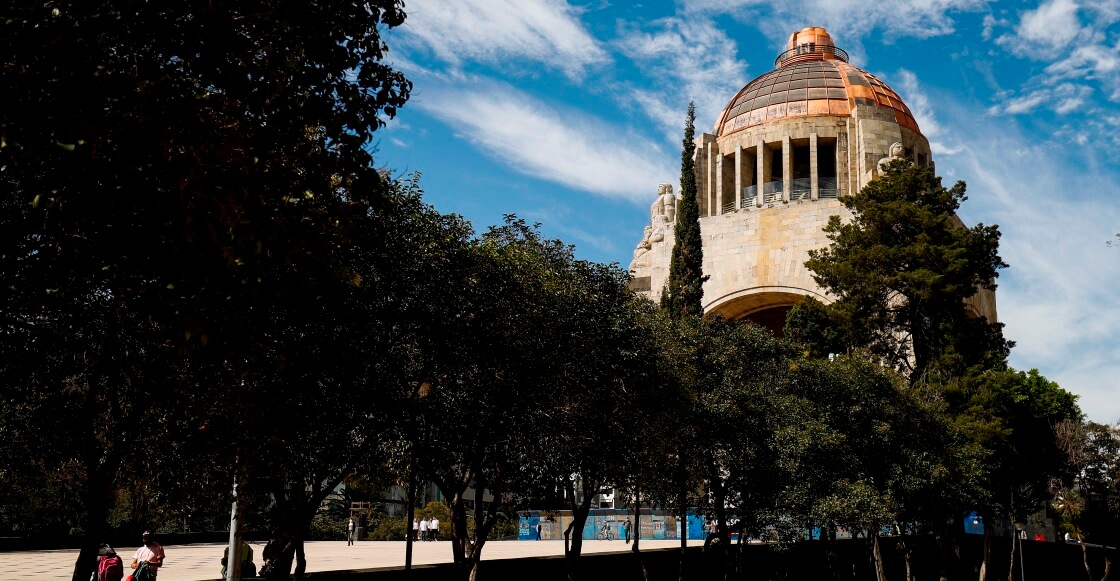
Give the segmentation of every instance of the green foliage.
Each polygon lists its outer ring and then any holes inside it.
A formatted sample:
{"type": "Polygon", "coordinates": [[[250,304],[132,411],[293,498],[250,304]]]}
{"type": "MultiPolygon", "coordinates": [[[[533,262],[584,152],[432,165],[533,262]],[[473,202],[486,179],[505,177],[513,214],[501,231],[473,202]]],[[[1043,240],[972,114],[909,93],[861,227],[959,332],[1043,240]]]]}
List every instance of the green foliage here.
{"type": "Polygon", "coordinates": [[[343,518],[324,513],[317,513],[312,519],[309,527],[308,540],[322,541],[333,540],[345,540],[347,532],[348,518],[343,518]]]}
{"type": "MultiPolygon", "coordinates": [[[[407,533],[411,528],[404,517],[383,517],[376,522],[371,528],[368,534],[367,539],[374,541],[401,541],[407,539],[407,533]]],[[[443,528],[441,522],[441,533],[443,528]]]]}
{"type": "Polygon", "coordinates": [[[678,205],[674,247],[671,255],[669,277],[662,295],[661,304],[674,318],[678,316],[699,316],[703,314],[702,299],[702,286],[707,277],[703,275],[703,255],[696,182],[696,175],[694,158],[695,144],[694,138],[695,110],[694,103],[690,102],[686,119],[681,158],[681,199],[678,205]]]}
{"type": "Polygon", "coordinates": [[[885,176],[868,184],[860,193],[841,199],[854,216],[849,224],[834,215],[825,229],[831,244],[827,248],[811,251],[806,265],[819,285],[839,297],[832,311],[851,321],[845,343],[865,347],[907,374],[913,384],[930,381],[930,373],[955,378],[972,367],[995,368],[1002,366],[1011,344],[1002,337],[1002,324],[967,314],[964,301],[981,289],[994,290],[999,269],[1007,267],[998,255],[999,229],[995,226],[964,227],[954,213],[966,198],[963,181],[946,190],[930,167],[922,167],[900,160],[894,162],[885,176]]]}
{"type": "Polygon", "coordinates": [[[844,322],[842,317],[837,316],[827,307],[812,297],[805,297],[791,308],[787,316],[783,333],[788,340],[803,346],[811,357],[821,358],[831,354],[845,353],[843,338],[847,335],[843,329],[844,322]]]}

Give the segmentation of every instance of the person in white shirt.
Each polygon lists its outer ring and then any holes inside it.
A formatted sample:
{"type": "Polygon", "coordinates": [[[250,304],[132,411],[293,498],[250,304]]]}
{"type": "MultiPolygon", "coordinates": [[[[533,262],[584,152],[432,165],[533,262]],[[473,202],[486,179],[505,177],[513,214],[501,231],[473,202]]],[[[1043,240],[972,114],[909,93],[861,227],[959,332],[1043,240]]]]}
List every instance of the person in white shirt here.
{"type": "Polygon", "coordinates": [[[347,526],[347,542],[349,546],[353,545],[354,540],[355,524],[354,516],[350,516],[347,526]]]}
{"type": "Polygon", "coordinates": [[[429,526],[429,535],[431,541],[438,541],[439,521],[437,517],[433,517],[429,526]]]}
{"type": "Polygon", "coordinates": [[[429,520],[425,517],[420,523],[419,527],[420,535],[419,539],[422,541],[426,541],[428,536],[429,524],[429,520]]]}
{"type": "Polygon", "coordinates": [[[131,569],[137,569],[141,563],[147,562],[149,567],[153,574],[158,574],[159,567],[164,563],[165,555],[163,548],[155,541],[151,531],[144,531],[143,536],[143,541],[144,545],[138,548],[135,553],[131,565],[131,569]]]}
{"type": "Polygon", "coordinates": [[[414,518],[412,525],[412,536],[413,540],[417,540],[418,538],[419,523],[417,519],[414,518]]]}

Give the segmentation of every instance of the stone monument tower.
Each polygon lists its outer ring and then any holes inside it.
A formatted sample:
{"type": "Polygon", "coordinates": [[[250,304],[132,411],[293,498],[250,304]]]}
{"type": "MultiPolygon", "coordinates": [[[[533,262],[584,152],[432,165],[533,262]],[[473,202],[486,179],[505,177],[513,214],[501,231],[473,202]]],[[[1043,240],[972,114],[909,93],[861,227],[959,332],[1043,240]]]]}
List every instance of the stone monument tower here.
{"type": "MultiPolygon", "coordinates": [[[[848,63],[848,56],[822,27],[807,27],[791,35],[786,48],[775,60],[775,69],[751,81],[733,97],[719,116],[713,133],[699,136],[695,155],[705,274],[711,276],[703,288],[704,313],[732,319],[751,319],[780,335],[788,310],[805,295],[827,303],[833,299],[817,285],[804,265],[809,251],[829,244],[823,230],[831,215],[852,218],[838,198],[858,193],[892,158],[903,158],[920,165],[932,164],[930,146],[906,105],[893,90],[873,75],[848,63]]],[[[651,221],[633,255],[634,289],[656,301],[667,283],[677,200],[669,184],[661,184],[651,210],[651,221]]],[[[994,292],[981,291],[965,305],[972,313],[996,321],[994,292]]]]}

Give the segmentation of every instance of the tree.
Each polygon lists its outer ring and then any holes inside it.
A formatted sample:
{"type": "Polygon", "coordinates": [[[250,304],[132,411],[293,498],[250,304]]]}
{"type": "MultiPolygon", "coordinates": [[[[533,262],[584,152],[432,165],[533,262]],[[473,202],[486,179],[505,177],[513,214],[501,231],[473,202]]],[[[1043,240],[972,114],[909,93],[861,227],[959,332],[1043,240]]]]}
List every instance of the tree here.
{"type": "MultiPolygon", "coordinates": [[[[669,277],[661,298],[661,307],[668,312],[672,321],[689,317],[698,318],[703,315],[703,283],[708,279],[703,274],[703,253],[696,183],[696,175],[694,158],[695,146],[695,104],[690,101],[686,119],[681,158],[681,202],[678,206],[674,245],[671,253],[669,277]]],[[[694,459],[684,449],[689,439],[684,428],[675,436],[680,447],[672,454],[676,459],[679,490],[675,504],[678,509],[678,518],[681,522],[681,577],[685,574],[685,552],[687,545],[688,480],[694,477],[686,465],[694,459]]],[[[685,407],[686,416],[695,411],[695,404],[685,407]]],[[[680,425],[684,427],[690,424],[687,416],[680,425]]]]}
{"type": "MultiPolygon", "coordinates": [[[[1054,432],[1055,427],[1069,420],[1081,422],[1082,414],[1076,402],[1077,397],[1033,370],[1025,372],[1008,369],[967,376],[941,387],[938,395],[946,400],[948,413],[959,430],[984,452],[986,470],[980,483],[984,493],[972,503],[979,506],[987,524],[995,517],[1004,517],[1013,522],[1022,520],[1050,498],[1052,482],[1070,478],[1067,456],[1060,447],[1054,432]]],[[[985,549],[980,579],[985,578],[990,557],[991,527],[985,525],[985,549]]],[[[1015,545],[1011,556],[1013,567],[1015,545]]]]}
{"type": "Polygon", "coordinates": [[[661,304],[674,318],[685,315],[698,316],[703,315],[702,298],[702,285],[708,278],[702,274],[703,254],[694,158],[695,144],[694,140],[695,106],[690,102],[686,119],[681,158],[681,201],[678,207],[675,229],[675,241],[671,256],[669,278],[662,295],[661,304]]]}
{"type": "MultiPolygon", "coordinates": [[[[318,375],[309,365],[273,374],[277,361],[287,361],[295,323],[316,312],[306,301],[334,297],[351,278],[339,251],[347,244],[345,204],[379,198],[388,186],[373,168],[368,146],[374,132],[408,97],[410,84],[382,62],[386,49],[379,32],[404,21],[403,5],[398,0],[374,0],[311,6],[290,2],[261,7],[230,1],[203,5],[63,1],[41,6],[7,5],[0,10],[0,77],[13,104],[0,111],[0,165],[4,165],[0,265],[6,283],[0,298],[3,360],[22,352],[31,357],[3,369],[5,388],[15,390],[29,414],[61,392],[82,404],[72,408],[80,422],[59,413],[50,418],[50,447],[82,465],[86,539],[73,579],[88,579],[114,487],[128,451],[142,447],[135,435],[172,414],[207,412],[195,431],[215,429],[225,421],[237,427],[253,394],[291,400],[308,385],[299,380],[318,375]],[[192,380],[183,382],[168,362],[189,357],[192,380]],[[70,362],[60,367],[46,355],[53,349],[70,362]],[[66,440],[89,443],[68,449],[66,440]]],[[[249,457],[254,445],[242,440],[224,449],[230,459],[249,457]]],[[[312,359],[315,364],[332,363],[330,356],[312,359]]],[[[302,343],[292,353],[307,353],[310,346],[302,343]]]]}
{"type": "Polygon", "coordinates": [[[882,178],[872,181],[860,192],[841,201],[854,214],[850,224],[833,215],[825,229],[831,245],[811,252],[806,265],[817,283],[837,297],[833,311],[861,324],[846,326],[856,334],[845,342],[868,347],[872,353],[905,372],[914,386],[929,381],[931,373],[955,376],[974,366],[992,368],[1002,365],[1011,344],[1002,337],[1002,324],[967,314],[963,302],[981,289],[995,291],[998,270],[1007,266],[998,255],[999,230],[997,226],[964,227],[954,213],[966,198],[963,181],[946,190],[931,169],[896,160],[882,178]]]}

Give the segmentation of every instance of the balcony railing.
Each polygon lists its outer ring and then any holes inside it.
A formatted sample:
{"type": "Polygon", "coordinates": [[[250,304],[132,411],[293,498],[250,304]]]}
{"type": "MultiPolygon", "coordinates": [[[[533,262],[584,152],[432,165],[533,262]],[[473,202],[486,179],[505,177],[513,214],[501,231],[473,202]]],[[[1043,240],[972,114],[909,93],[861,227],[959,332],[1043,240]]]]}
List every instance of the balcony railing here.
{"type": "MultiPolygon", "coordinates": [[[[742,188],[742,200],[729,200],[723,203],[720,209],[722,214],[733,213],[737,211],[750,210],[755,206],[760,185],[750,185],[742,188]]],[[[796,178],[790,180],[791,188],[789,195],[789,202],[810,201],[812,193],[812,178],[796,178]]],[[[784,186],[783,180],[775,180],[761,184],[764,205],[771,205],[783,202],[784,186]]],[[[818,177],[818,199],[835,199],[839,198],[838,177],[818,177]]]]}
{"type": "Polygon", "coordinates": [[[821,56],[807,57],[804,55],[822,55],[829,54],[834,55],[835,58],[845,62],[849,62],[849,57],[846,51],[837,47],[825,45],[818,45],[811,43],[800,45],[785,51],[778,56],[774,63],[775,68],[779,67],[789,62],[795,62],[799,60],[821,60],[821,56]]]}
{"type": "Polygon", "coordinates": [[[751,185],[743,188],[743,207],[748,208],[752,206],[757,202],[758,190],[758,185],[751,185]]]}
{"type": "Polygon", "coordinates": [[[836,177],[818,177],[818,183],[819,199],[835,199],[839,197],[838,181],[836,177]]]}
{"type": "Polygon", "coordinates": [[[791,180],[790,201],[796,201],[811,200],[811,178],[796,178],[791,180]]]}
{"type": "Polygon", "coordinates": [[[763,184],[763,204],[769,204],[776,203],[782,201],[783,193],[783,182],[779,180],[777,181],[771,181],[763,184]]]}

